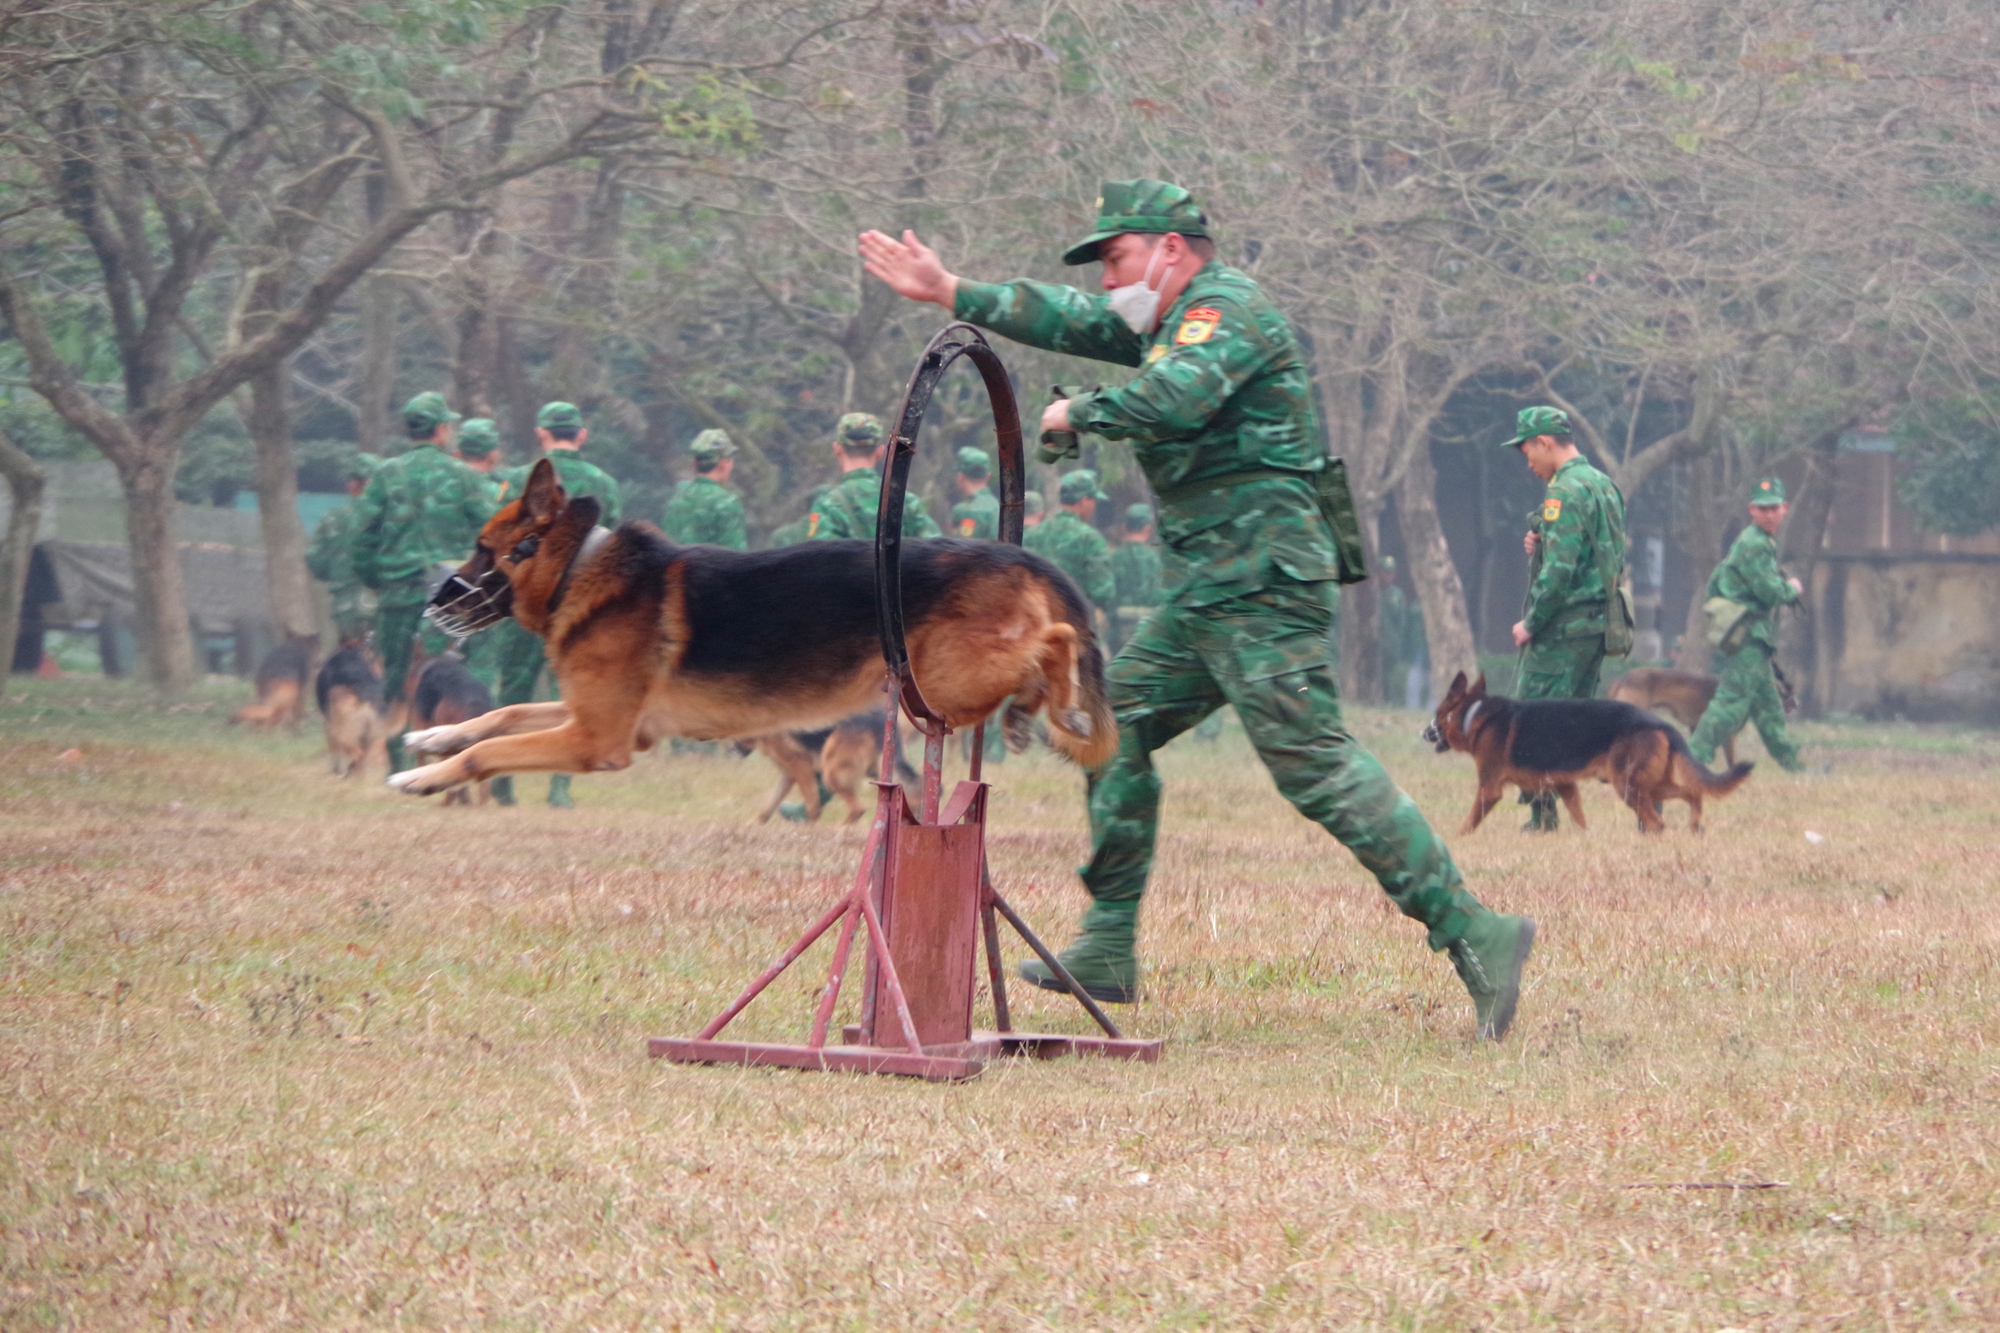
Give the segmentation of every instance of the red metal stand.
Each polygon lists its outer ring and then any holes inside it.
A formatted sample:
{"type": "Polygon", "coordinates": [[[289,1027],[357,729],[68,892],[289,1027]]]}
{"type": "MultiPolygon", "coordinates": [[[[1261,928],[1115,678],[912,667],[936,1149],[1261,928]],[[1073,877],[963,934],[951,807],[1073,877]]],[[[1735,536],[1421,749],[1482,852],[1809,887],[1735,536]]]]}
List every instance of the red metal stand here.
{"type": "Polygon", "coordinates": [[[1024,472],[1020,427],[1011,389],[997,357],[970,325],[952,325],[933,338],[912,378],[885,461],[877,544],[878,603],[887,665],[885,732],[877,808],[853,887],[694,1038],[652,1038],[648,1055],[678,1062],[773,1066],[908,1075],[937,1081],[974,1078],[990,1058],[1019,1054],[1048,1058],[1068,1053],[1157,1061],[1163,1042],[1126,1038],[991,884],[984,842],[988,786],[981,778],[985,725],[974,728],[969,777],[942,801],[945,725],[927,706],[911,672],[903,638],[899,559],[904,490],[916,432],[935,383],[958,356],[969,355],[981,371],[994,409],[1001,468],[1001,540],[1020,542],[1024,472]],[[840,928],[808,1041],[803,1045],[718,1040],[726,1025],[836,923],[840,928]],[[999,948],[999,917],[1019,933],[1101,1028],[1102,1037],[1013,1031],[999,948]],[[897,702],[926,737],[920,809],[914,809],[895,772],[897,702]],[[859,926],[868,929],[860,1022],[843,1029],[841,1045],[826,1040],[859,926]],[[996,1030],[976,1032],[972,1026],[978,948],[983,942],[996,1030]]]}

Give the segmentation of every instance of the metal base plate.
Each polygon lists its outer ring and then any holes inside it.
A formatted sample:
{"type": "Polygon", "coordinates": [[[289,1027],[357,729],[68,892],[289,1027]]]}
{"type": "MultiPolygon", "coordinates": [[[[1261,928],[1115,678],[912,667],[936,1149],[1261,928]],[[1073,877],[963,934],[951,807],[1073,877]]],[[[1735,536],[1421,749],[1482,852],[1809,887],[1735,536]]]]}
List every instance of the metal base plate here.
{"type": "Polygon", "coordinates": [[[849,1043],[818,1048],[796,1045],[655,1037],[648,1042],[648,1056],[678,1063],[784,1067],[806,1070],[862,1072],[916,1077],[932,1081],[955,1081],[978,1077],[988,1061],[1011,1056],[1051,1059],[1071,1055],[1158,1062],[1164,1041],[1061,1034],[975,1032],[969,1042],[926,1047],[922,1056],[901,1047],[858,1046],[858,1030],[850,1026],[843,1034],[849,1043]]]}

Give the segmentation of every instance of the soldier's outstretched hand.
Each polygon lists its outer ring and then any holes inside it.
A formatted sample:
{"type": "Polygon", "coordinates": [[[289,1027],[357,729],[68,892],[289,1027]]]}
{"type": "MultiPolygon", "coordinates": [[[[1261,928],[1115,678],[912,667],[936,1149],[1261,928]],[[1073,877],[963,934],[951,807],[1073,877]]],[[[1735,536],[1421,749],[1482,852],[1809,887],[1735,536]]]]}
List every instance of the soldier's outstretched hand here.
{"type": "Polygon", "coordinates": [[[906,298],[939,304],[950,311],[953,307],[958,279],[944,268],[936,253],[920,241],[912,230],[905,230],[900,241],[878,230],[871,230],[860,234],[858,249],[867,272],[906,298]]]}

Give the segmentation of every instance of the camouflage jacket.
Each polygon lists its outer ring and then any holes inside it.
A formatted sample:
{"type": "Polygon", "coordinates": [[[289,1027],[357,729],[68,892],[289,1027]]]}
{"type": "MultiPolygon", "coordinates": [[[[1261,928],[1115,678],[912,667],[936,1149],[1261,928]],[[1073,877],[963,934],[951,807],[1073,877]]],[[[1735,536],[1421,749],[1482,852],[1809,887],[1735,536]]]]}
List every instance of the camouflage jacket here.
{"type": "Polygon", "coordinates": [[[421,590],[440,564],[462,562],[473,550],[479,530],[494,511],[493,492],[486,478],[431,442],[421,442],[381,464],[357,504],[351,555],[355,575],[368,587],[382,590],[396,585],[421,590]]]}
{"type": "Polygon", "coordinates": [[[950,514],[950,532],[952,536],[990,540],[997,539],[1000,510],[998,498],[990,488],[983,488],[952,507],[950,514]]]}
{"type": "Polygon", "coordinates": [[[1153,607],[1161,601],[1163,572],[1159,550],[1150,543],[1127,541],[1117,545],[1109,558],[1116,589],[1116,604],[1120,606],[1153,607]]]}
{"type": "Polygon", "coordinates": [[[352,548],[353,537],[360,512],[358,501],[351,501],[325,514],[316,526],[306,556],[306,564],[313,577],[323,583],[337,596],[362,587],[354,566],[352,548]]]}
{"type": "Polygon", "coordinates": [[[1026,280],[1001,284],[959,283],[955,315],[1035,347],[1140,368],[1129,384],[1087,392],[1071,401],[1070,420],[1078,430],[1129,443],[1161,502],[1160,537],[1185,562],[1189,575],[1176,600],[1199,607],[1258,590],[1279,577],[1305,582],[1334,581],[1339,574],[1333,534],[1321,513],[1310,476],[1326,465],[1305,362],[1287,320],[1247,275],[1212,260],[1197,273],[1152,335],[1136,335],[1101,295],[1026,280]],[[1201,484],[1263,470],[1302,475],[1267,477],[1204,488],[1201,484]]]}
{"type": "Polygon", "coordinates": [[[747,535],[743,507],[735,492],[711,477],[697,474],[678,486],[664,513],[662,527],[672,541],[684,544],[712,544],[735,550],[747,550],[747,535]]]}
{"type": "MultiPolygon", "coordinates": [[[[600,526],[615,527],[621,520],[621,503],[619,483],[600,468],[586,460],[575,449],[549,450],[545,455],[554,466],[558,481],[569,498],[585,496],[596,498],[600,504],[600,526]]],[[[493,473],[500,486],[499,503],[509,502],[520,497],[533,464],[528,464],[493,473]]]]}
{"type": "Polygon", "coordinates": [[[1548,484],[1544,502],[1536,517],[1537,548],[1533,558],[1529,603],[1523,618],[1531,639],[1587,637],[1605,631],[1608,591],[1600,564],[1608,562],[1615,578],[1625,561],[1624,500],[1616,486],[1603,473],[1579,457],[1565,462],[1548,484]]]}
{"type": "Polygon", "coordinates": [[[1777,542],[1752,523],[1743,529],[1709,579],[1705,596],[1722,597],[1751,608],[1748,642],[1775,649],[1778,607],[1798,603],[1801,595],[1792,588],[1779,567],[1777,542]]]}
{"type": "Polygon", "coordinates": [[[777,527],[769,534],[768,549],[774,549],[800,543],[806,540],[811,511],[831,489],[832,485],[821,485],[813,488],[808,497],[806,514],[791,522],[777,527]]]}
{"type": "MultiPolygon", "coordinates": [[[[880,478],[873,468],[859,468],[845,474],[840,481],[817,500],[808,515],[806,537],[813,540],[848,538],[872,539],[875,535],[880,493],[880,478]]],[[[902,534],[909,538],[934,538],[942,535],[918,497],[906,494],[902,534]]]]}
{"type": "Polygon", "coordinates": [[[1095,528],[1071,511],[1061,510],[1027,533],[1023,543],[1025,548],[1049,560],[1067,573],[1093,605],[1108,611],[1116,607],[1116,594],[1109,544],[1095,528]]]}

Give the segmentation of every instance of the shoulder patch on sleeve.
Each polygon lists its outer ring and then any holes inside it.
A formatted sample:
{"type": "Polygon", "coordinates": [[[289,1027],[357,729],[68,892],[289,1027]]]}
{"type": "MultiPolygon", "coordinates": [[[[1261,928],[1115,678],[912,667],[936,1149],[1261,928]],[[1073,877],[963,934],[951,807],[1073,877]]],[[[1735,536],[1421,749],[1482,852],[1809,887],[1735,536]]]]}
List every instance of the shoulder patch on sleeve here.
{"type": "Polygon", "coordinates": [[[1168,354],[1170,348],[1164,343],[1158,343],[1149,347],[1144,359],[1146,365],[1153,364],[1168,354]]]}
{"type": "Polygon", "coordinates": [[[1203,306],[1187,310],[1173,340],[1176,345],[1190,345],[1208,341],[1215,333],[1222,317],[1220,312],[1212,307],[1203,306]]]}
{"type": "Polygon", "coordinates": [[[816,535],[821,518],[820,513],[816,510],[809,514],[806,531],[806,536],[810,538],[816,535]]]}
{"type": "Polygon", "coordinates": [[[1560,498],[1552,496],[1545,500],[1542,510],[1542,519],[1544,523],[1554,523],[1559,519],[1562,511],[1563,503],[1560,498]]]}

